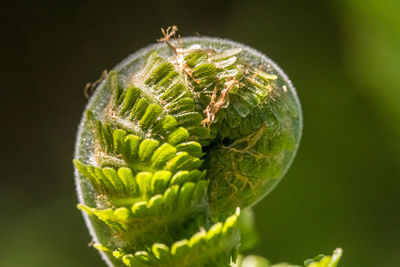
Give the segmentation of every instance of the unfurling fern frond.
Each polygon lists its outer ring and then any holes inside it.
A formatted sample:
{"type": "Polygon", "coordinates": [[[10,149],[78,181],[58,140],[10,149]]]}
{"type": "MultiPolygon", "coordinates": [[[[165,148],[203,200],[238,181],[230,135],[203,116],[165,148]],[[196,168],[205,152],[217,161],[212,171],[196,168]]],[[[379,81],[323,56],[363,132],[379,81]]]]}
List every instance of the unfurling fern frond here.
{"type": "MultiPolygon", "coordinates": [[[[74,163],[76,170],[76,182],[80,200],[79,209],[83,211],[96,247],[110,266],[229,266],[235,263],[240,249],[240,229],[248,233],[238,220],[240,209],[248,209],[273,189],[282,177],[293,159],[299,142],[302,124],[300,105],[293,86],[280,68],[265,56],[248,47],[233,42],[209,38],[192,38],[182,39],[178,47],[166,37],[166,44],[156,44],[135,53],[116,67],[98,87],[87,108],[79,130],[74,163]]],[[[252,243],[242,236],[244,247],[249,247],[252,243]]]]}

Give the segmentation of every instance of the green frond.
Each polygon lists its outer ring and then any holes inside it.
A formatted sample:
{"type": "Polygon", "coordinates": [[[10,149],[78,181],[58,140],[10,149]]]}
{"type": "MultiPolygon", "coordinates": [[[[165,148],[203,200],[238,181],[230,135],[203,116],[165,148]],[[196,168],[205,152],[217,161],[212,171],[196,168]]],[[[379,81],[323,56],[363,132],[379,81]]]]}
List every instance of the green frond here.
{"type": "MultiPolygon", "coordinates": [[[[219,222],[215,224],[207,231],[201,230],[189,238],[178,241],[169,246],[161,243],[154,243],[148,250],[138,251],[131,253],[127,253],[121,249],[113,252],[113,256],[122,261],[127,266],[133,267],[142,266],[178,266],[187,267],[191,266],[195,267],[206,266],[228,266],[231,260],[231,255],[235,253],[240,238],[237,228],[237,220],[238,214],[230,216],[224,223],[219,222]]],[[[97,248],[109,252],[110,250],[101,246],[97,246],[97,248]]]]}
{"type": "Polygon", "coordinates": [[[211,84],[216,81],[218,71],[216,66],[213,64],[204,63],[199,65],[194,68],[192,74],[194,79],[198,80],[199,85],[207,85],[211,84]]]}
{"type": "Polygon", "coordinates": [[[130,86],[124,91],[122,107],[120,111],[120,114],[124,115],[128,112],[132,110],[135,105],[141,94],[141,90],[137,87],[134,86],[130,86]]]}
{"type": "Polygon", "coordinates": [[[205,146],[212,142],[216,135],[212,136],[211,129],[204,127],[187,127],[187,129],[192,139],[198,142],[203,146],[205,146]]]}
{"type": "Polygon", "coordinates": [[[199,51],[196,52],[188,54],[185,58],[185,61],[188,66],[193,69],[194,68],[199,64],[208,62],[208,57],[206,53],[199,51]]]}
{"type": "Polygon", "coordinates": [[[176,119],[178,123],[178,125],[186,127],[195,126],[200,125],[203,119],[203,117],[200,113],[196,112],[190,112],[186,113],[182,113],[178,115],[175,116],[176,119]]]}
{"type": "Polygon", "coordinates": [[[161,92],[160,94],[160,98],[165,101],[170,102],[176,100],[174,101],[181,99],[181,98],[190,97],[190,95],[186,87],[183,83],[179,82],[180,83],[174,83],[169,86],[166,90],[161,92]]]}
{"type": "Polygon", "coordinates": [[[178,100],[178,101],[173,102],[165,107],[169,108],[168,109],[170,114],[174,114],[186,112],[191,112],[195,110],[195,103],[193,99],[188,97],[187,98],[183,98],[178,100]]]}
{"type": "Polygon", "coordinates": [[[178,142],[178,144],[176,147],[177,151],[183,151],[188,153],[192,155],[200,158],[201,157],[205,154],[203,153],[202,152],[202,146],[198,142],[190,141],[188,142],[178,142]]]}
{"type": "Polygon", "coordinates": [[[169,75],[169,74],[175,70],[175,68],[172,64],[168,62],[165,62],[161,64],[156,68],[155,68],[145,82],[145,84],[150,85],[154,85],[158,83],[163,79],[169,75]]]}
{"type": "Polygon", "coordinates": [[[120,102],[120,98],[122,91],[122,89],[119,84],[117,72],[113,70],[111,71],[110,71],[107,77],[106,83],[106,87],[112,92],[115,104],[119,104],[120,102]]]}
{"type": "MultiPolygon", "coordinates": [[[[203,127],[201,123],[205,116],[200,112],[196,111],[196,104],[192,97],[188,88],[183,84],[178,72],[176,72],[172,64],[164,61],[158,57],[149,56],[149,60],[157,62],[157,67],[153,68],[142,74],[146,79],[146,84],[154,87],[154,97],[152,100],[149,95],[143,93],[137,86],[131,85],[118,94],[119,103],[115,110],[121,117],[120,121],[113,126],[118,127],[123,126],[125,131],[132,132],[128,125],[133,122],[137,124],[144,131],[150,131],[155,138],[164,138],[179,126],[187,128],[195,128],[193,140],[200,140],[209,138],[209,129],[203,127]],[[164,108],[160,107],[163,101],[164,108]],[[161,101],[155,101],[156,98],[161,101]]],[[[98,132],[104,132],[106,125],[102,128],[98,125],[98,132]]],[[[102,143],[102,139],[109,131],[102,134],[103,136],[99,137],[99,142],[102,143]]],[[[113,72],[113,79],[118,79],[118,75],[113,72]]],[[[108,146],[107,150],[112,150],[108,146]]]]}
{"type": "Polygon", "coordinates": [[[113,139],[114,151],[116,154],[120,154],[123,153],[125,145],[125,139],[127,135],[127,132],[123,130],[119,129],[115,129],[113,133],[113,139]]]}
{"type": "Polygon", "coordinates": [[[132,112],[131,113],[131,120],[135,120],[139,121],[142,118],[146,111],[149,105],[149,101],[148,100],[144,98],[140,98],[133,108],[132,112]]]}
{"type": "MultiPolygon", "coordinates": [[[[103,126],[99,120],[97,123],[97,131],[98,141],[103,150],[108,154],[124,161],[124,166],[128,166],[137,171],[144,170],[159,170],[165,168],[168,170],[175,170],[194,169],[199,167],[203,161],[199,158],[204,155],[200,144],[194,141],[187,141],[190,136],[189,132],[185,128],[181,127],[177,128],[166,136],[168,143],[165,143],[160,146],[160,141],[150,138],[142,139],[138,136],[131,134],[124,130],[120,129],[112,130],[109,124],[103,126]]],[[[122,163],[115,160],[114,165],[118,166],[122,163]]],[[[108,166],[113,164],[107,161],[108,166]]]]}
{"type": "Polygon", "coordinates": [[[178,80],[179,80],[179,72],[177,71],[171,71],[163,78],[162,79],[159,83],[154,86],[155,90],[160,90],[164,89],[164,90],[169,86],[178,80]]]}
{"type": "Polygon", "coordinates": [[[189,137],[190,136],[188,131],[184,128],[183,127],[179,127],[174,131],[169,134],[167,138],[169,144],[176,145],[182,142],[187,140],[189,137]]]}
{"type": "Polygon", "coordinates": [[[115,203],[119,201],[124,202],[135,201],[139,199],[147,199],[156,194],[162,193],[171,185],[181,185],[187,182],[197,182],[204,178],[206,172],[197,170],[196,165],[192,169],[185,164],[187,170],[173,169],[176,164],[183,157],[178,157],[183,154],[177,154],[178,159],[169,165],[166,166],[166,170],[160,170],[152,172],[141,171],[141,172],[134,173],[131,168],[122,167],[117,170],[108,167],[104,168],[100,168],[82,164],[79,160],[74,160],[74,163],[78,170],[92,185],[95,189],[112,198],[111,200],[115,203]],[[169,167],[174,170],[168,170],[169,167]],[[132,198],[130,201],[127,197],[132,198]]]}
{"type": "Polygon", "coordinates": [[[140,121],[140,125],[146,129],[153,125],[156,121],[159,116],[162,112],[162,108],[159,105],[155,104],[150,104],[146,110],[146,111],[140,121]]]}
{"type": "Polygon", "coordinates": [[[111,153],[114,149],[114,143],[112,130],[111,125],[107,124],[103,125],[100,121],[97,121],[96,125],[97,135],[98,141],[101,146],[105,149],[107,153],[111,153]]]}
{"type": "Polygon", "coordinates": [[[160,143],[159,141],[152,139],[145,139],[140,143],[138,151],[138,161],[142,162],[147,161],[149,161],[154,152],[159,145],[160,143]]]}
{"type": "Polygon", "coordinates": [[[104,194],[111,196],[133,196],[139,193],[137,184],[136,179],[132,173],[131,169],[125,167],[121,168],[117,171],[112,168],[100,168],[82,164],[79,160],[74,160],[74,163],[79,172],[89,181],[96,190],[104,194]]]}
{"type": "MultiPolygon", "coordinates": [[[[154,190],[160,190],[160,186],[154,189],[151,177],[142,174],[138,182],[141,193],[148,196],[141,199],[135,198],[127,199],[126,202],[134,202],[131,206],[126,203],[122,206],[113,208],[102,209],[92,208],[82,204],[78,204],[78,208],[82,210],[91,216],[94,216],[106,224],[116,232],[123,233],[130,243],[138,242],[136,243],[144,242],[145,236],[152,232],[162,231],[168,228],[171,232],[176,231],[176,222],[182,222],[194,216],[204,215],[207,208],[207,181],[187,182],[180,185],[172,185],[165,190],[163,194],[153,194],[154,190]]],[[[165,240],[164,237],[158,240],[165,240]]]]}
{"type": "Polygon", "coordinates": [[[172,116],[170,115],[166,115],[166,116],[156,122],[152,129],[156,132],[162,134],[160,135],[164,136],[169,132],[170,132],[178,126],[176,119],[172,116]]]}

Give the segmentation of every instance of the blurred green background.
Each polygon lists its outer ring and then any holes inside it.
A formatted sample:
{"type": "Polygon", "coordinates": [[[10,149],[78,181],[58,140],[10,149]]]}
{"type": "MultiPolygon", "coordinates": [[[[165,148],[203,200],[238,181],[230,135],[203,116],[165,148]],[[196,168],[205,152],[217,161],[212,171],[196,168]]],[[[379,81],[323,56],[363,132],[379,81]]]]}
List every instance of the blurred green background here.
{"type": "Polygon", "coordinates": [[[265,256],[275,262],[284,261],[298,263],[321,252],[328,253],[338,246],[344,248],[343,267],[395,267],[400,265],[400,0],[370,0],[292,1],[286,0],[254,1],[199,1],[191,1],[9,1],[0,8],[1,41],[0,46],[1,129],[0,150],[1,162],[0,199],[0,267],[39,266],[105,266],[95,250],[87,247],[90,238],[80,213],[75,207],[77,201],[73,180],[72,158],[76,129],[86,102],[82,92],[86,82],[96,80],[104,69],[110,69],[126,56],[160,37],[160,27],[177,24],[183,37],[198,34],[227,38],[247,44],[263,52],[277,62],[288,74],[297,88],[305,117],[303,137],[297,158],[281,184],[266,198],[255,207],[257,226],[262,240],[253,252],[265,256]]]}

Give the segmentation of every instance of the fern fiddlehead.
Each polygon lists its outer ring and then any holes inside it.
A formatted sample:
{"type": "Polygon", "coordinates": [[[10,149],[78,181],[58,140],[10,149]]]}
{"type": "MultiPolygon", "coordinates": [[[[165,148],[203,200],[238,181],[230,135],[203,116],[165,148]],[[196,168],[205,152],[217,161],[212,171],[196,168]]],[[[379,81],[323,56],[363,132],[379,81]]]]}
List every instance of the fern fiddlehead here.
{"type": "Polygon", "coordinates": [[[163,43],[152,45],[132,55],[117,66],[97,88],[88,105],[79,129],[74,163],[76,168],[76,182],[80,203],[77,207],[82,210],[96,246],[110,266],[227,266],[236,261],[240,243],[240,234],[237,226],[240,209],[248,208],[267,194],[279,181],[291,163],[300,139],[302,121],[300,105],[291,82],[278,66],[259,52],[238,43],[214,38],[185,38],[175,45],[170,39],[171,33],[166,31],[163,43]]]}

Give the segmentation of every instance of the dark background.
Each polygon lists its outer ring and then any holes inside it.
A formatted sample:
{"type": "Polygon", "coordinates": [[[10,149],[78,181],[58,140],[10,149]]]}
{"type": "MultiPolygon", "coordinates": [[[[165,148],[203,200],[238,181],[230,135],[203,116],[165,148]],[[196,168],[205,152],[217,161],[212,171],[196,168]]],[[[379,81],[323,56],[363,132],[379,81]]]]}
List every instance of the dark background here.
{"type": "Polygon", "coordinates": [[[261,242],[253,252],[267,257],[274,262],[284,261],[298,263],[321,252],[328,253],[340,245],[344,250],[342,266],[359,267],[400,267],[400,58],[400,1],[381,0],[279,1],[211,1],[110,1],[106,4],[101,1],[11,1],[0,7],[0,71],[1,109],[0,154],[1,158],[0,205],[0,267],[27,266],[104,266],[95,250],[87,247],[90,238],[79,211],[75,207],[77,200],[74,189],[72,159],[76,129],[86,102],[82,92],[86,82],[96,80],[104,69],[110,69],[126,56],[160,37],[160,27],[177,24],[182,36],[198,34],[227,38],[247,44],[263,52],[277,62],[289,75],[297,88],[305,117],[303,138],[298,155],[288,173],[276,190],[255,207],[261,242]]]}

